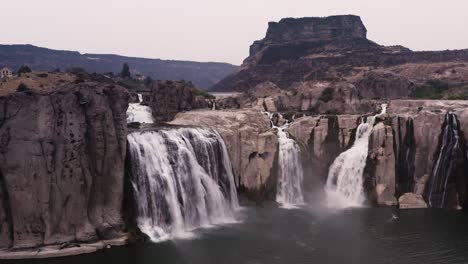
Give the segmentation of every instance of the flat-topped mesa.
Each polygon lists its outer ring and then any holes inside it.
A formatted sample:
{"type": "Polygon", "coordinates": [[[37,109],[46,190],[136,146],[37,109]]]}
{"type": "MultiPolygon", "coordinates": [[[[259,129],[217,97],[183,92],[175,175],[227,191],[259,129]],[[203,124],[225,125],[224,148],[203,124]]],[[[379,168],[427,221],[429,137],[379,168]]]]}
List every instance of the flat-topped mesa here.
{"type": "Polygon", "coordinates": [[[311,54],[324,52],[328,53],[336,51],[351,50],[366,48],[378,47],[378,45],[366,39],[367,30],[359,16],[349,15],[341,15],[343,16],[292,18],[287,18],[283,19],[278,22],[269,22],[268,30],[264,39],[256,41],[250,46],[250,56],[244,62],[244,68],[251,65],[262,64],[267,64],[281,60],[285,60],[297,59],[311,54]]]}
{"type": "MultiPolygon", "coordinates": [[[[400,45],[388,46],[383,46],[367,39],[367,31],[360,17],[352,15],[344,15],[319,18],[315,17],[303,18],[287,18],[277,22],[270,22],[266,35],[262,40],[255,41],[250,48],[250,55],[245,60],[240,70],[217,83],[212,90],[217,91],[249,91],[263,83],[269,83],[284,90],[295,90],[321,83],[333,84],[344,83],[355,87],[356,94],[365,93],[368,89],[380,91],[380,81],[376,81],[375,77],[390,85],[384,85],[392,88],[397,87],[398,93],[392,92],[369,97],[361,94],[360,99],[379,98],[405,98],[411,93],[411,89],[428,81],[428,76],[432,79],[442,79],[449,75],[454,76],[458,73],[458,69],[449,71],[445,74],[432,74],[437,71],[428,70],[421,79],[419,71],[409,70],[417,67],[406,64],[414,64],[423,65],[426,69],[440,67],[440,72],[446,72],[441,64],[461,65],[468,61],[468,49],[462,50],[430,51],[413,51],[400,45]],[[398,67],[404,69],[391,74],[387,74],[387,69],[398,67]],[[385,73],[379,77],[374,73],[378,71],[385,73]],[[368,71],[375,71],[371,75],[368,71]]],[[[454,86],[459,85],[459,81],[451,82],[454,86]]]]}
{"type": "Polygon", "coordinates": [[[250,48],[250,57],[266,46],[277,44],[283,44],[292,41],[314,41],[335,39],[342,38],[361,38],[366,39],[367,34],[367,30],[359,16],[349,15],[339,15],[341,16],[319,17],[291,18],[282,19],[278,22],[269,22],[266,36],[263,40],[255,41],[250,48]]]}

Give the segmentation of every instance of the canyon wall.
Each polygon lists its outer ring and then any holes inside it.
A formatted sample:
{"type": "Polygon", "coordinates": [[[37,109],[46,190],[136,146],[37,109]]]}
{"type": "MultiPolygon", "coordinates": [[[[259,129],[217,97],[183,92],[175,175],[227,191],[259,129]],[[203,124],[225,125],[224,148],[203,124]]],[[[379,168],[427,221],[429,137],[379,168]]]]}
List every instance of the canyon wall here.
{"type": "Polygon", "coordinates": [[[126,112],[129,96],[124,88],[110,84],[105,84],[88,81],[77,84],[66,84],[49,91],[38,92],[31,90],[24,92],[18,92],[0,97],[0,247],[17,249],[72,242],[89,242],[120,237],[124,228],[121,213],[123,194],[124,163],[126,150],[126,112]]]}
{"type": "MultiPolygon", "coordinates": [[[[467,135],[463,132],[468,128],[468,114],[466,110],[468,105],[465,101],[428,101],[396,100],[389,103],[388,113],[378,118],[369,138],[369,147],[364,176],[364,187],[368,203],[372,205],[385,206],[398,205],[398,198],[404,195],[409,198],[411,194],[422,197],[427,201],[429,196],[447,196],[446,201],[442,204],[431,206],[455,209],[463,207],[466,196],[466,183],[465,176],[468,172],[465,162],[467,154],[465,143],[467,135]],[[455,113],[459,126],[457,132],[465,140],[459,144],[463,154],[459,157],[441,158],[447,162],[454,160],[451,166],[454,172],[444,176],[449,182],[449,186],[434,189],[431,184],[434,174],[434,167],[442,150],[447,113],[455,113]]],[[[259,200],[273,200],[278,169],[275,159],[278,149],[275,129],[270,128],[269,119],[258,111],[246,110],[213,111],[199,110],[179,114],[171,124],[205,126],[218,130],[226,142],[233,165],[238,188],[246,191],[259,200]]],[[[294,119],[287,130],[290,136],[298,142],[302,150],[304,173],[304,195],[309,201],[320,194],[327,179],[329,167],[338,155],[352,146],[358,125],[366,115],[316,115],[298,117],[294,119]]],[[[280,124],[285,120],[272,119],[280,124]]],[[[412,207],[411,203],[403,206],[412,207]]]]}

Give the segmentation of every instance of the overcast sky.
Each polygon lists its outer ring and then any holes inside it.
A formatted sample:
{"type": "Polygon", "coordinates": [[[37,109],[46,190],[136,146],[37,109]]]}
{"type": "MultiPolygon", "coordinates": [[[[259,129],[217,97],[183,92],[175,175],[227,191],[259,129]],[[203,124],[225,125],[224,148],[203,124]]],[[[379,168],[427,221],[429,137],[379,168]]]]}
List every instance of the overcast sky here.
{"type": "Polygon", "coordinates": [[[2,23],[0,27],[0,44],[29,44],[56,49],[75,50],[85,53],[109,53],[142,57],[183,60],[228,62],[239,65],[248,54],[248,48],[253,41],[264,37],[268,21],[276,21],[285,17],[325,16],[343,14],[355,14],[361,17],[368,30],[368,38],[381,44],[387,45],[400,44],[415,50],[435,50],[468,48],[468,0],[318,0],[134,0],[0,0],[0,15],[2,23]]]}

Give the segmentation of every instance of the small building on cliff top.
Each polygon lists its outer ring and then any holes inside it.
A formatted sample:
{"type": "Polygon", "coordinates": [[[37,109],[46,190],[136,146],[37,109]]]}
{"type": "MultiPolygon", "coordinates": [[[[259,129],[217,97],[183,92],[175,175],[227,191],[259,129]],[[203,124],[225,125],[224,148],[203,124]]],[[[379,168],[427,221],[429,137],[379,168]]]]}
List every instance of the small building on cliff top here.
{"type": "Polygon", "coordinates": [[[12,70],[6,67],[0,67],[0,79],[7,78],[9,78],[13,76],[13,74],[12,70]]]}

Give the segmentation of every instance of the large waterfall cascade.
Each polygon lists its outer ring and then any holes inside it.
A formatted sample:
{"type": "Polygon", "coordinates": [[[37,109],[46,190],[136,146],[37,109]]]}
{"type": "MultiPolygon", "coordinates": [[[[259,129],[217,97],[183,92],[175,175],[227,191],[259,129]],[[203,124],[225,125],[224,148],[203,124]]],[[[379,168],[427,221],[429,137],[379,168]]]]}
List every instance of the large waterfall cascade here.
{"type": "Polygon", "coordinates": [[[466,155],[461,140],[460,129],[460,125],[458,120],[456,114],[452,112],[448,112],[446,115],[441,136],[441,140],[439,143],[439,149],[437,158],[433,166],[430,183],[428,185],[427,197],[428,203],[431,207],[441,208],[446,206],[448,192],[450,183],[455,181],[456,174],[461,164],[466,163],[466,155]]]}
{"type": "Polygon", "coordinates": [[[154,123],[154,122],[151,109],[149,106],[142,105],[142,95],[138,93],[138,98],[139,102],[137,103],[130,103],[127,112],[127,123],[137,122],[142,123],[149,123],[147,124],[154,123]]]}
{"type": "Polygon", "coordinates": [[[363,206],[365,200],[363,190],[363,173],[366,163],[368,152],[369,137],[372,131],[376,117],[386,113],[387,104],[383,104],[381,113],[375,116],[371,116],[367,117],[366,121],[362,120],[361,124],[357,128],[355,141],[352,147],[338,156],[331,165],[329,170],[327,182],[325,188],[327,199],[328,206],[343,208],[348,207],[358,207],[363,206]]]}
{"type": "MultiPolygon", "coordinates": [[[[299,145],[292,139],[288,136],[287,129],[290,126],[288,122],[282,126],[277,126],[271,121],[272,128],[276,129],[279,143],[279,153],[278,157],[279,169],[279,174],[277,186],[276,201],[284,208],[294,208],[304,203],[303,194],[302,195],[303,170],[299,145]]],[[[272,120],[273,114],[266,112],[262,112],[272,120]]]]}
{"type": "Polygon", "coordinates": [[[128,135],[129,149],[131,160],[131,181],[135,196],[137,223],[141,231],[149,236],[152,241],[159,241],[174,238],[183,238],[191,235],[191,230],[212,225],[235,222],[235,212],[239,207],[232,169],[225,144],[219,134],[211,129],[193,128],[179,128],[167,130],[135,132],[128,135]]]}

